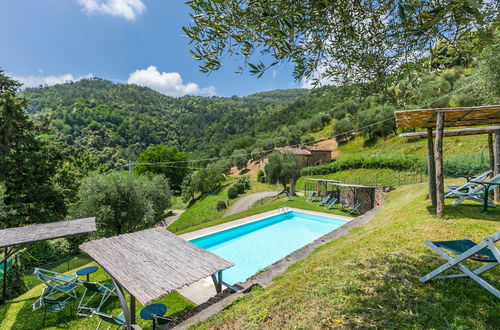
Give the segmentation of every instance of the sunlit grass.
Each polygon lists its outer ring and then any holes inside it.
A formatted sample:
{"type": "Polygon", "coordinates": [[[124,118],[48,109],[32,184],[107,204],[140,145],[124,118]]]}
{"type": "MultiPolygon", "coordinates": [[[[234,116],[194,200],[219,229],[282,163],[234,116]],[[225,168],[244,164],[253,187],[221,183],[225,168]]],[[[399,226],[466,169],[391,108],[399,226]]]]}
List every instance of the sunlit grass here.
{"type": "MultiPolygon", "coordinates": [[[[256,290],[235,302],[225,310],[193,328],[256,329],[260,328],[279,329],[295,328],[306,329],[333,328],[459,328],[490,329],[497,328],[499,323],[498,299],[471,280],[466,278],[431,281],[425,284],[420,283],[417,279],[446,261],[424,245],[424,239],[436,240],[459,239],[466,237],[478,242],[500,229],[500,209],[492,210],[488,216],[480,213],[481,205],[473,202],[454,207],[448,206],[451,201],[447,200],[445,220],[437,220],[427,198],[426,183],[399,188],[390,193],[386,205],[370,222],[349,232],[346,236],[331,242],[314,251],[309,257],[293,265],[282,275],[274,279],[271,287],[256,290]]],[[[498,266],[495,270],[484,277],[499,287],[500,270],[498,266]]]]}

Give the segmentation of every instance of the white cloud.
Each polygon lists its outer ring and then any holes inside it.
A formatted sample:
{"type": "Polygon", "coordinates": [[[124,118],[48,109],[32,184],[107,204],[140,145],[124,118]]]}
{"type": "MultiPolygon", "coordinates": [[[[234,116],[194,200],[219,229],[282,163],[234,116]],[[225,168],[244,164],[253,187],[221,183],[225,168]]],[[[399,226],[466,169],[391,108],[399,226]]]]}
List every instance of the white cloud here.
{"type": "Polygon", "coordinates": [[[184,84],[181,76],[178,72],[159,72],[155,66],[150,66],[144,70],[137,70],[131,73],[127,81],[130,84],[134,84],[147,87],[169,96],[177,97],[187,95],[205,95],[212,96],[216,95],[215,87],[211,86],[205,88],[201,88],[195,83],[189,82],[191,83],[184,84]]]}
{"type": "Polygon", "coordinates": [[[315,87],[314,84],[315,80],[319,80],[319,85],[318,83],[317,87],[329,85],[336,85],[339,83],[335,81],[330,77],[325,77],[327,66],[325,65],[320,65],[316,71],[312,76],[305,78],[301,79],[300,84],[302,89],[303,88],[311,89],[315,87]]]}
{"type": "Polygon", "coordinates": [[[114,16],[122,17],[130,21],[135,20],[140,14],[146,10],[145,4],[140,0],[77,0],[86,12],[91,13],[97,12],[107,14],[114,16]]]}
{"type": "Polygon", "coordinates": [[[18,81],[23,84],[23,87],[37,87],[41,85],[47,85],[49,86],[73,81],[77,81],[86,78],[86,79],[93,78],[93,74],[89,74],[85,76],[76,77],[69,73],[67,74],[58,75],[40,76],[36,76],[32,75],[26,76],[20,76],[12,75],[13,79],[18,81]]]}

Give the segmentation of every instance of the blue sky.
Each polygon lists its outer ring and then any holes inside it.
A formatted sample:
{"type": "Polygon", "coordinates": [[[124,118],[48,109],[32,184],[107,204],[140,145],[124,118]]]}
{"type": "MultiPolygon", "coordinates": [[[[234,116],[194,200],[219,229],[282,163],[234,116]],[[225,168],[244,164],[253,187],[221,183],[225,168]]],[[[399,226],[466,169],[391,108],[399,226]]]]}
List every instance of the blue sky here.
{"type": "Polygon", "coordinates": [[[190,57],[188,39],[183,36],[182,26],[189,24],[189,7],[181,0],[0,0],[0,28],[2,32],[2,48],[0,52],[0,67],[10,75],[29,86],[37,86],[41,84],[53,84],[93,76],[124,83],[134,83],[150,87],[170,96],[181,96],[186,94],[199,95],[240,96],[271,89],[301,87],[300,83],[293,80],[290,66],[286,64],[258,79],[248,74],[239,75],[234,73],[238,65],[236,59],[226,59],[223,69],[208,75],[198,71],[198,63],[190,57]]]}

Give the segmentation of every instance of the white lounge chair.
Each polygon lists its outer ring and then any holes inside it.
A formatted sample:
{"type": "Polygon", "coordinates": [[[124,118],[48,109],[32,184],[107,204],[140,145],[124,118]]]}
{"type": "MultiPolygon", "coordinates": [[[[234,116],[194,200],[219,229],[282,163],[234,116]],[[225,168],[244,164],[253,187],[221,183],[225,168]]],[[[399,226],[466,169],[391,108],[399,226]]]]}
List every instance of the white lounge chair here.
{"type": "Polygon", "coordinates": [[[493,172],[490,170],[487,171],[473,178],[466,183],[462,185],[451,185],[447,186],[448,191],[445,195],[445,197],[449,198],[450,197],[461,197],[456,195],[458,194],[456,193],[463,193],[471,190],[477,187],[479,185],[470,181],[483,181],[493,172]]]}
{"type": "MultiPolygon", "coordinates": [[[[454,206],[458,205],[466,200],[470,200],[482,203],[484,202],[483,194],[489,192],[485,192],[485,187],[482,185],[477,185],[476,187],[466,192],[461,192],[457,190],[454,191],[454,195],[458,198],[450,205],[454,206]]],[[[488,180],[483,182],[500,182],[500,174],[488,180]]],[[[488,196],[488,205],[495,207],[499,207],[491,200],[488,196]]]]}

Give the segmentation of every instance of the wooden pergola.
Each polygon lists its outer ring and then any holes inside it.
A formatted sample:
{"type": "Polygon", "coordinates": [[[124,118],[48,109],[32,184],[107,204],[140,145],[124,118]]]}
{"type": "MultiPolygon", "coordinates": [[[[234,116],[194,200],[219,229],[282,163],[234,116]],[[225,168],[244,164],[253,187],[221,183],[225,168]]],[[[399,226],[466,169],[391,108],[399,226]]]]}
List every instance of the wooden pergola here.
{"type": "Polygon", "coordinates": [[[3,289],[1,302],[5,300],[5,296],[7,272],[7,261],[10,257],[21,249],[27,244],[53,239],[76,235],[96,231],[95,217],[80,219],[54,222],[11,228],[0,230],[0,248],[4,248],[4,255],[1,260],[4,265],[3,289]]]}
{"type": "Polygon", "coordinates": [[[169,232],[163,228],[158,227],[133,233],[95,240],[81,244],[79,248],[94,259],[103,269],[107,271],[117,289],[118,296],[126,321],[127,329],[138,328],[135,322],[135,298],[144,305],[160,298],[167,294],[205,278],[211,276],[218,293],[222,290],[222,271],[233,266],[233,264],[169,232]],[[128,307],[123,290],[127,291],[130,295],[130,301],[128,307]]]}
{"type": "Polygon", "coordinates": [[[335,180],[326,179],[314,178],[305,178],[304,186],[304,190],[306,194],[306,196],[308,191],[314,191],[314,189],[317,193],[321,192],[323,188],[326,192],[328,189],[328,184],[331,183],[338,183],[341,181],[335,180]],[[314,188],[310,189],[309,188],[308,182],[312,182],[315,186],[314,188]]]}
{"type": "MultiPolygon", "coordinates": [[[[443,138],[445,135],[444,127],[461,127],[485,125],[498,125],[500,122],[500,105],[491,105],[487,106],[446,108],[423,109],[400,111],[395,112],[397,128],[426,128],[427,132],[417,134],[426,134],[428,142],[428,161],[429,193],[433,206],[435,206],[437,215],[441,219],[444,215],[444,186],[443,163],[443,138]],[[433,143],[433,136],[435,136],[435,140],[433,143]]],[[[447,134],[457,134],[455,136],[475,134],[487,134],[478,132],[485,131],[489,134],[493,151],[493,170],[495,175],[500,173],[500,129],[495,129],[490,126],[486,128],[476,128],[476,130],[449,130],[447,134]]],[[[495,199],[500,198],[499,190],[495,188],[495,199]]]]}

